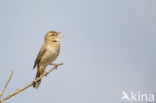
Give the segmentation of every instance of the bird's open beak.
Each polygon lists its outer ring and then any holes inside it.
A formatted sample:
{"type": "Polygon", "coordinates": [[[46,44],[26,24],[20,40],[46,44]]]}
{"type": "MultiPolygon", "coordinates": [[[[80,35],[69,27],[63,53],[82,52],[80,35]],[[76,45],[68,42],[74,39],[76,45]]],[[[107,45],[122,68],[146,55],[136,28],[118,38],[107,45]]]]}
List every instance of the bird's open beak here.
{"type": "Polygon", "coordinates": [[[63,32],[57,32],[57,35],[61,34],[63,32]]]}
{"type": "MultiPolygon", "coordinates": [[[[63,38],[65,36],[58,36],[59,38],[63,38]]],[[[63,32],[58,32],[57,35],[61,34],[63,32]]]]}
{"type": "Polygon", "coordinates": [[[63,38],[65,36],[58,36],[59,38],[63,38]]]}

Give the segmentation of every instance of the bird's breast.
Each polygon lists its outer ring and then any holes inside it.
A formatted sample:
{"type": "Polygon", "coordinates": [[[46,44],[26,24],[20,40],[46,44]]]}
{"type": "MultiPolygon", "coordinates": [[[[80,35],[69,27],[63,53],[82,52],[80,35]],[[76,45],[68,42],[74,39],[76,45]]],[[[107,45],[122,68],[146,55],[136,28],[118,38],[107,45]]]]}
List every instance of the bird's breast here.
{"type": "Polygon", "coordinates": [[[47,45],[47,49],[45,54],[42,59],[42,62],[43,60],[44,65],[48,65],[56,59],[59,53],[59,47],[55,46],[47,45]]]}
{"type": "Polygon", "coordinates": [[[53,54],[53,55],[58,53],[59,49],[59,46],[55,46],[47,45],[47,51],[51,53],[49,54],[53,54]]]}

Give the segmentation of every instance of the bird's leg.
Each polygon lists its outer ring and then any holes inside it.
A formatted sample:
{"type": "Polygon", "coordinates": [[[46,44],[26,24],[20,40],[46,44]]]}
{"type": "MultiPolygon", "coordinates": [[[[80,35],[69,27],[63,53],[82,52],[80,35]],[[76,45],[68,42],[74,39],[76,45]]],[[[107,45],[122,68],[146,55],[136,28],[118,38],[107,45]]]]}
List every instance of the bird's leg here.
{"type": "Polygon", "coordinates": [[[54,63],[49,64],[55,66],[56,66],[55,70],[56,68],[57,70],[57,65],[54,63]]]}

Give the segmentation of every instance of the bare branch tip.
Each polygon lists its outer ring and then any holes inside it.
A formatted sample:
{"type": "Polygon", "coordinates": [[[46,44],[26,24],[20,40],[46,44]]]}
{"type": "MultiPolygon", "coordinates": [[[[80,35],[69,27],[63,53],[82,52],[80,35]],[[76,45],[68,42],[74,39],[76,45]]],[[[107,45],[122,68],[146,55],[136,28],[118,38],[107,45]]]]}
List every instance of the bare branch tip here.
{"type": "Polygon", "coordinates": [[[13,73],[13,70],[11,70],[11,73],[13,73]]]}
{"type": "Polygon", "coordinates": [[[57,64],[55,65],[57,66],[65,64],[63,63],[59,63],[57,64]]]}
{"type": "MultiPolygon", "coordinates": [[[[12,93],[5,97],[0,100],[0,103],[4,103],[2,102],[4,101],[19,93],[32,86],[36,81],[40,80],[45,76],[55,69],[60,65],[63,65],[65,63],[60,63],[56,64],[51,64],[55,66],[47,72],[40,76],[40,78],[36,79],[33,81],[29,83],[24,87],[20,89],[17,89],[12,93]]],[[[13,74],[13,70],[12,69],[9,77],[9,78],[6,83],[3,89],[2,90],[1,94],[0,92],[0,97],[1,97],[9,82],[13,74]]]]}
{"type": "MultiPolygon", "coordinates": [[[[13,70],[11,70],[9,77],[4,86],[2,89],[2,91],[0,92],[0,96],[1,98],[3,94],[10,81],[13,74],[13,70]]],[[[4,101],[0,101],[2,103],[4,101]]]]}

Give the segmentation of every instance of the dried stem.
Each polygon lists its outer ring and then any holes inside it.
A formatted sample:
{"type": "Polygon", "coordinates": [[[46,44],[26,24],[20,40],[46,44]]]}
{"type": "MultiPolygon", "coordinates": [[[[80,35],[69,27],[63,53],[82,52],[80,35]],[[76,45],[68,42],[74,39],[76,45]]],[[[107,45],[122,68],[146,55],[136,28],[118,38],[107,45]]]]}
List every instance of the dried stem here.
{"type": "Polygon", "coordinates": [[[30,87],[36,82],[39,80],[41,80],[44,76],[48,76],[46,75],[48,74],[55,69],[58,69],[56,68],[60,65],[63,65],[63,63],[58,63],[60,64],[55,64],[54,67],[49,70],[42,75],[41,76],[41,77],[35,80],[34,80],[28,84],[24,87],[20,89],[15,90],[14,92],[5,97],[0,100],[0,103],[1,103],[5,100],[6,100],[19,93],[30,87]]]}
{"type": "Polygon", "coordinates": [[[13,74],[13,70],[12,69],[8,79],[5,84],[0,94],[0,96],[1,98],[9,82],[10,81],[13,74]]]}

